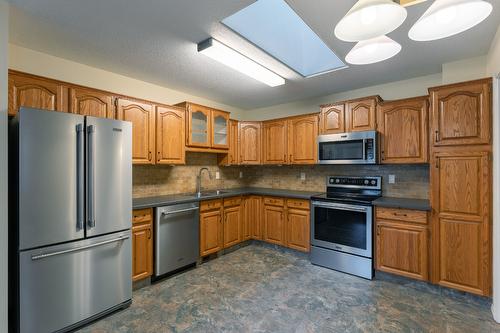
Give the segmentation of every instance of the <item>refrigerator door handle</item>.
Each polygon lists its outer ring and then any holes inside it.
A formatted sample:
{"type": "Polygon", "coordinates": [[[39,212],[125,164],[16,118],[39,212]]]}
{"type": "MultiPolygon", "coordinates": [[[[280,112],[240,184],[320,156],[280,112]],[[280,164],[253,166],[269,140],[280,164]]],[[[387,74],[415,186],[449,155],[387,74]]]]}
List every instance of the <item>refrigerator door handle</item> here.
{"type": "Polygon", "coordinates": [[[43,259],[49,257],[60,255],[73,252],[79,251],[96,247],[116,242],[125,240],[129,238],[128,234],[127,236],[123,236],[113,239],[100,242],[75,248],[48,253],[44,253],[37,255],[32,255],[31,258],[33,261],[43,259]]]}
{"type": "Polygon", "coordinates": [[[91,125],[87,127],[87,217],[88,221],[87,222],[89,228],[95,228],[95,164],[95,126],[91,125]]]}
{"type": "Polygon", "coordinates": [[[84,149],[83,124],[77,124],[76,128],[77,136],[77,230],[82,230],[84,226],[84,149]]]}

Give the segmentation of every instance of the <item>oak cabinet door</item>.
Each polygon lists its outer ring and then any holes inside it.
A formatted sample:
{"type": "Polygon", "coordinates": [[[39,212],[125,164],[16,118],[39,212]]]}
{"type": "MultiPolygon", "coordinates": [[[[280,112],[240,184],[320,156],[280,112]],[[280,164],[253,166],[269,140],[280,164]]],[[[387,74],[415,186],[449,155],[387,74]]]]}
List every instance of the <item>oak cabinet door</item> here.
{"type": "Polygon", "coordinates": [[[200,105],[193,104],[189,104],[187,108],[188,111],[187,116],[187,145],[192,147],[211,148],[212,125],[211,116],[212,112],[211,109],[200,105]]]}
{"type": "Polygon", "coordinates": [[[268,205],[264,205],[264,240],[267,242],[276,244],[281,245],[286,245],[285,238],[284,212],[284,207],[268,205]]]}
{"type": "Polygon", "coordinates": [[[211,114],[212,128],[211,143],[211,147],[217,149],[229,149],[229,113],[222,111],[212,110],[211,114]]]}
{"type": "Polygon", "coordinates": [[[234,120],[230,120],[229,123],[229,149],[227,165],[238,165],[239,163],[238,147],[239,145],[238,122],[239,121],[234,120]]]}
{"type": "Polygon", "coordinates": [[[239,122],[239,138],[240,136],[239,153],[240,158],[239,160],[240,164],[245,165],[257,165],[261,164],[261,122],[239,122]]]}
{"type": "Polygon", "coordinates": [[[287,214],[286,233],[286,242],[288,247],[297,250],[305,252],[309,252],[310,246],[310,214],[309,210],[295,209],[289,209],[287,214]]]}
{"type": "Polygon", "coordinates": [[[313,164],[317,163],[317,159],[318,149],[317,145],[318,127],[318,116],[316,114],[312,115],[299,117],[288,120],[288,152],[289,156],[288,161],[291,164],[313,164]]]}
{"type": "Polygon", "coordinates": [[[382,271],[400,275],[420,280],[428,280],[428,231],[426,226],[410,225],[381,220],[383,221],[377,221],[376,244],[376,269],[382,271]]]}
{"type": "Polygon", "coordinates": [[[376,130],[376,107],[378,99],[374,97],[361,100],[351,101],[347,103],[346,110],[346,114],[347,132],[363,131],[376,130]]]}
{"type": "Polygon", "coordinates": [[[287,150],[287,120],[278,120],[276,121],[269,121],[263,122],[262,126],[263,140],[263,164],[286,164],[288,159],[287,150]]]}
{"type": "Polygon", "coordinates": [[[428,101],[427,97],[422,97],[390,102],[379,104],[377,108],[378,112],[378,129],[380,133],[380,137],[381,159],[382,163],[428,163],[428,101]]]}
{"type": "Polygon", "coordinates": [[[26,107],[49,110],[67,112],[68,110],[67,88],[58,82],[32,77],[28,75],[24,76],[19,74],[9,73],[8,84],[9,93],[8,94],[8,115],[13,116],[18,112],[20,107],[26,107]]]}
{"type": "Polygon", "coordinates": [[[115,118],[115,108],[113,102],[114,100],[112,95],[100,91],[82,88],[71,88],[69,93],[70,99],[70,112],[73,113],[88,116],[103,118],[115,118]]]}
{"type": "Polygon", "coordinates": [[[200,213],[200,256],[205,256],[222,250],[223,246],[223,233],[221,212],[219,209],[212,211],[204,212],[200,213]]]}
{"type": "Polygon", "coordinates": [[[491,119],[492,115],[491,108],[492,103],[491,90],[491,79],[483,80],[430,89],[431,95],[431,128],[434,146],[467,145],[486,144],[490,144],[491,140],[491,119]]]}
{"type": "Polygon", "coordinates": [[[185,111],[181,108],[162,106],[157,106],[156,113],[156,146],[157,152],[156,160],[157,164],[185,164],[185,111]]]}
{"type": "Polygon", "coordinates": [[[345,103],[340,103],[342,104],[326,105],[321,106],[320,118],[319,129],[320,134],[332,134],[343,133],[347,132],[345,110],[345,103]]]}
{"type": "Polygon", "coordinates": [[[431,169],[432,206],[435,211],[433,215],[434,265],[433,282],[444,286],[482,295],[491,295],[491,233],[490,198],[491,194],[490,184],[491,180],[489,154],[488,152],[470,150],[468,151],[461,150],[454,152],[440,152],[434,153],[431,169]]]}
{"type": "Polygon", "coordinates": [[[153,259],[152,250],[152,228],[151,223],[145,223],[143,224],[134,225],[132,229],[132,258],[133,262],[132,267],[132,280],[135,281],[146,278],[152,275],[152,257],[153,259]]]}
{"type": "Polygon", "coordinates": [[[250,196],[246,198],[245,208],[246,214],[245,220],[246,219],[249,230],[250,238],[262,240],[262,224],[261,220],[262,212],[262,198],[258,196],[250,196]]]}
{"type": "Polygon", "coordinates": [[[133,133],[132,144],[132,160],[134,164],[155,164],[155,160],[153,156],[155,140],[155,118],[154,109],[152,105],[119,98],[118,103],[118,119],[132,122],[133,133]]]}
{"type": "Polygon", "coordinates": [[[228,248],[241,242],[241,233],[242,235],[241,229],[242,225],[241,220],[241,210],[240,206],[234,206],[230,207],[224,208],[224,235],[223,240],[224,244],[223,248],[228,248]]]}

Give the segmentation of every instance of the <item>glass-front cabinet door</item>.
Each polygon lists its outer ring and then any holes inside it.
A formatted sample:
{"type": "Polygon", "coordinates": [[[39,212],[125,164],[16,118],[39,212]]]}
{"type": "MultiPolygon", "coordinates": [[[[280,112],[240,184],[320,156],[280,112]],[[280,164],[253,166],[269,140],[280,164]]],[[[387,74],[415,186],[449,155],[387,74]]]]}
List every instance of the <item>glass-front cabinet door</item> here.
{"type": "Polygon", "coordinates": [[[196,147],[210,147],[211,143],[210,137],[211,129],[211,110],[207,108],[201,106],[191,105],[189,108],[189,116],[188,120],[189,122],[188,145],[196,147]]]}
{"type": "Polygon", "coordinates": [[[229,148],[228,124],[229,122],[229,113],[215,110],[212,111],[213,122],[212,131],[213,129],[212,144],[212,148],[221,148],[225,149],[229,148]]]}

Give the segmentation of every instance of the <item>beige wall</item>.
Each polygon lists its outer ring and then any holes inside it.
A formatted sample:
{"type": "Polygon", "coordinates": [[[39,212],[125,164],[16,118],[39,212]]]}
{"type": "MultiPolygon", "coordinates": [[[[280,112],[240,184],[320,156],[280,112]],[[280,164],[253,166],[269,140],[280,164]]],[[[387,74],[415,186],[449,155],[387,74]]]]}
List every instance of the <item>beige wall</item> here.
{"type": "Polygon", "coordinates": [[[0,332],[7,332],[7,300],[8,288],[7,283],[8,275],[8,259],[7,255],[8,251],[8,240],[7,236],[8,232],[7,212],[7,181],[8,177],[7,172],[7,76],[7,59],[8,37],[8,5],[4,0],[0,0],[0,268],[0,332]]]}
{"type": "Polygon", "coordinates": [[[486,66],[487,60],[487,56],[479,56],[481,57],[476,57],[457,61],[443,64],[442,69],[442,83],[445,84],[478,79],[488,76],[486,66]]]}
{"type": "Polygon", "coordinates": [[[18,46],[13,44],[9,44],[9,68],[29,73],[95,88],[109,91],[134,97],[146,99],[161,103],[170,104],[178,103],[186,100],[225,110],[231,112],[233,117],[238,118],[242,110],[236,107],[223,104],[197,96],[192,95],[121,75],[72,61],[18,46]]]}
{"type": "Polygon", "coordinates": [[[491,45],[491,47],[489,53],[487,57],[487,71],[488,75],[495,76],[499,74],[500,74],[500,26],[497,31],[496,35],[491,45]]]}
{"type": "Polygon", "coordinates": [[[434,74],[401,81],[394,82],[329,95],[316,98],[262,108],[256,109],[249,112],[248,111],[243,114],[243,119],[248,120],[263,120],[307,113],[312,113],[320,111],[318,105],[354,98],[372,95],[379,95],[386,100],[403,98],[423,95],[427,95],[427,88],[433,86],[440,85],[442,81],[442,74],[434,74]]]}

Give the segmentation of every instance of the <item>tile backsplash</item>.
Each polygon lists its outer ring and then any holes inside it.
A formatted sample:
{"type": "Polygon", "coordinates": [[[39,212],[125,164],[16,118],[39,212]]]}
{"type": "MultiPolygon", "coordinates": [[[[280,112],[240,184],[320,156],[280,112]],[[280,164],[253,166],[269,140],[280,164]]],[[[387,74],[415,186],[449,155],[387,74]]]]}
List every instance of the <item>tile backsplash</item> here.
{"type": "Polygon", "coordinates": [[[185,166],[155,166],[137,165],[133,167],[133,196],[138,197],[195,192],[196,184],[196,177],[201,167],[208,167],[212,176],[211,180],[205,171],[202,176],[202,185],[205,190],[243,187],[248,186],[312,191],[325,192],[325,178],[330,175],[371,176],[383,176],[383,195],[388,196],[427,199],[429,195],[429,165],[325,165],[303,166],[252,166],[218,167],[216,154],[205,153],[187,153],[185,166]],[[395,175],[395,184],[388,184],[389,174],[395,175]],[[300,173],[305,173],[306,179],[301,181],[300,173]],[[216,172],[220,172],[220,179],[215,179],[216,172]],[[243,172],[243,178],[239,178],[239,171],[243,172]]]}

